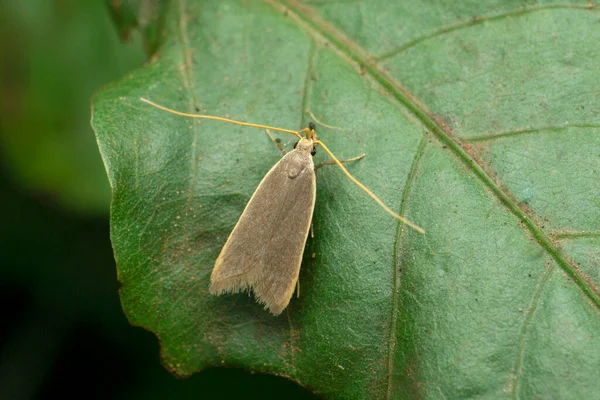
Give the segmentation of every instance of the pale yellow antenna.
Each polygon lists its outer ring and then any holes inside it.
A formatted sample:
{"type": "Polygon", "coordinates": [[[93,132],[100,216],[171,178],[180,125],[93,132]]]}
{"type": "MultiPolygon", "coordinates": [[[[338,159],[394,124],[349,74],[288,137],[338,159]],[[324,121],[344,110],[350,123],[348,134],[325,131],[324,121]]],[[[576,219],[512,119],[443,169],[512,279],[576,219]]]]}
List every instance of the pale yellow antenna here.
{"type": "Polygon", "coordinates": [[[220,121],[243,126],[259,128],[289,133],[296,136],[301,138],[300,133],[308,130],[306,128],[299,132],[294,131],[281,128],[273,127],[259,124],[249,123],[243,122],[221,117],[188,113],[177,111],[155,103],[150,100],[144,98],[140,98],[140,100],[157,108],[170,113],[173,114],[185,117],[200,119],[206,119],[220,121]]]}
{"type": "MultiPolygon", "coordinates": [[[[265,129],[288,133],[301,138],[300,133],[305,132],[310,133],[309,127],[298,132],[291,130],[258,124],[243,122],[221,117],[188,113],[177,111],[158,104],[144,98],[140,98],[140,100],[157,108],[172,114],[190,118],[205,119],[220,121],[243,126],[265,129]]],[[[376,202],[389,214],[396,219],[415,230],[423,234],[425,233],[424,229],[420,227],[393,211],[369,189],[349,173],[349,172],[337,158],[321,140],[315,140],[314,143],[320,145],[328,154],[336,164],[352,182],[364,191],[370,197],[376,202]]]]}

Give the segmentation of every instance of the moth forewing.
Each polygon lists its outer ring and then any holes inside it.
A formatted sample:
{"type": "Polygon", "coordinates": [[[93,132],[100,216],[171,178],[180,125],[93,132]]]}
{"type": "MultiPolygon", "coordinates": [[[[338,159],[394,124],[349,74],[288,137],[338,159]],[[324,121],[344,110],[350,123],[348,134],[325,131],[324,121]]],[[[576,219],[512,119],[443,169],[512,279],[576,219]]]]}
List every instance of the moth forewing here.
{"type": "Polygon", "coordinates": [[[274,315],[280,314],[287,306],[294,292],[298,278],[305,244],[308,235],[316,198],[316,175],[311,153],[313,149],[313,140],[302,138],[294,150],[285,155],[265,176],[253,194],[217,259],[211,277],[210,293],[217,294],[239,292],[247,289],[253,291],[258,301],[274,315]]]}

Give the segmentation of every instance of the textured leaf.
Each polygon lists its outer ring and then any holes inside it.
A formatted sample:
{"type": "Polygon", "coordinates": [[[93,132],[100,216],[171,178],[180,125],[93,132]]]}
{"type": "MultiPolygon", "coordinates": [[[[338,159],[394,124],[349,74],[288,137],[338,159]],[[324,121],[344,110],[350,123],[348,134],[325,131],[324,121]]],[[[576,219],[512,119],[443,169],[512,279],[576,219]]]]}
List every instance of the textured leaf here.
{"type": "Polygon", "coordinates": [[[330,398],[597,398],[600,366],[599,264],[600,218],[600,73],[598,11],[583,1],[569,5],[509,1],[431,2],[345,1],[215,1],[172,1],[165,9],[164,42],[152,63],[97,95],[93,123],[113,190],[112,233],[124,309],[131,322],[155,332],[161,341],[164,364],[176,374],[188,375],[211,365],[229,365],[287,376],[330,398]],[[200,112],[296,129],[306,126],[309,110],[324,123],[343,127],[343,131],[319,127],[318,134],[340,157],[368,155],[348,168],[395,209],[426,229],[424,237],[398,224],[333,167],[319,169],[314,239],[308,242],[300,279],[302,292],[279,318],[272,317],[247,295],[209,296],[207,288],[214,260],[256,186],[280,155],[263,132],[211,121],[197,121],[171,115],[140,102],[141,95],[180,111],[200,112]]]}

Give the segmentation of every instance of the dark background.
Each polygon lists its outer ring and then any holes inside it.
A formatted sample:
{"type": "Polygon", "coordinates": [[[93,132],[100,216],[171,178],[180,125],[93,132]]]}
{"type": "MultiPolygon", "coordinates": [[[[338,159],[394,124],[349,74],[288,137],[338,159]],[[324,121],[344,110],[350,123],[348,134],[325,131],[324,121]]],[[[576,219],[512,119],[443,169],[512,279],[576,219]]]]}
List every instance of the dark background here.
{"type": "Polygon", "coordinates": [[[121,42],[104,1],[50,0],[0,0],[0,240],[1,246],[0,279],[0,303],[3,309],[0,330],[0,399],[61,398],[81,397],[86,398],[313,398],[306,390],[282,378],[254,374],[240,370],[220,368],[210,369],[187,379],[175,379],[160,365],[158,342],[152,333],[129,325],[120,307],[116,271],[109,238],[109,213],[110,191],[89,121],[91,96],[103,85],[116,80],[144,63],[146,59],[140,38],[133,34],[126,43],[121,42]]]}

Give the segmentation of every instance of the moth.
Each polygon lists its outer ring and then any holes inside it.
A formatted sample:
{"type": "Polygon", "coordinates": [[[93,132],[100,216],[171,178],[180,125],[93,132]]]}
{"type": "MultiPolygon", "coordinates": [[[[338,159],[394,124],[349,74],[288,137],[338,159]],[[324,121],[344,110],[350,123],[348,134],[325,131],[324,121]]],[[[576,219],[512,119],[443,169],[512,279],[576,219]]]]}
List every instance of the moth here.
{"type": "Polygon", "coordinates": [[[316,180],[315,165],[312,158],[315,151],[315,146],[311,138],[300,138],[294,150],[284,155],[282,159],[274,165],[262,180],[249,201],[218,257],[211,275],[210,293],[217,294],[243,291],[247,289],[251,289],[259,303],[263,304],[273,315],[278,315],[287,307],[296,287],[304,248],[310,228],[316,197],[316,180]]]}
{"type": "Polygon", "coordinates": [[[423,233],[423,229],[394,212],[373,193],[349,173],[342,163],[361,159],[364,155],[346,160],[339,160],[317,136],[313,122],[300,132],[257,124],[247,123],[214,116],[185,113],[170,109],[146,99],[140,98],[145,102],[164,111],[185,117],[217,120],[244,126],[249,126],[294,134],[298,139],[293,151],[287,153],[278,145],[284,155],[282,159],[274,165],[261,181],[248,203],[216,260],[211,276],[210,293],[216,295],[246,291],[252,291],[257,301],[274,315],[279,315],[288,305],[297,286],[304,247],[309,233],[316,199],[316,171],[321,165],[336,164],[350,180],[362,189],[392,216],[413,229],[423,233]],[[315,166],[313,159],[317,146],[321,146],[332,159],[315,166]]]}

